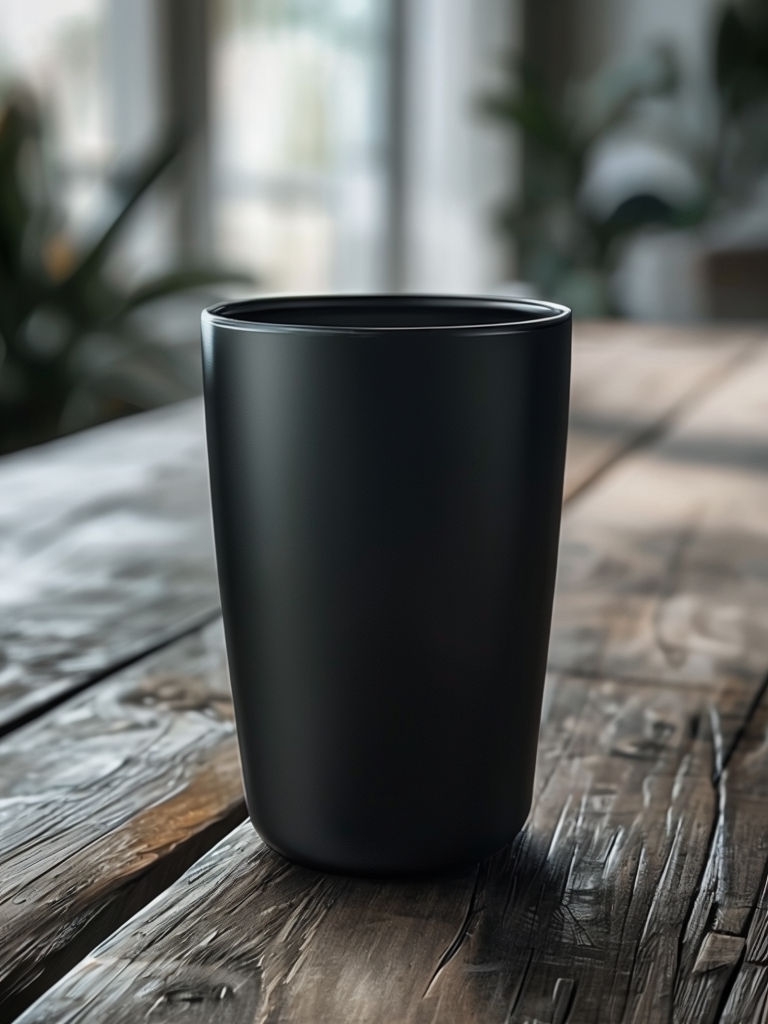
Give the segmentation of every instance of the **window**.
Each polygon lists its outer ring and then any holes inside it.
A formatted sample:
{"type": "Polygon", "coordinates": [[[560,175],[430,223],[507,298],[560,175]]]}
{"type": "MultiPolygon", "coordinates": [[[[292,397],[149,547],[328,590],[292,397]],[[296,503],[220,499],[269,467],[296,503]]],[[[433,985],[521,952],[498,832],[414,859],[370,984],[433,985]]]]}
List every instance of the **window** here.
{"type": "MultiPolygon", "coordinates": [[[[300,0],[209,0],[207,11],[210,27],[208,52],[192,56],[209,62],[211,170],[209,183],[213,255],[254,272],[263,288],[277,291],[375,287],[381,283],[384,255],[387,38],[386,5],[378,0],[330,0],[322,4],[300,0]]],[[[85,222],[101,208],[106,173],[117,158],[138,156],[156,137],[162,107],[162,40],[174,40],[173,25],[163,31],[162,18],[189,17],[200,6],[163,4],[147,0],[0,0],[0,75],[17,77],[30,84],[40,97],[53,132],[55,159],[65,174],[64,203],[75,222],[85,222]]],[[[151,203],[131,237],[130,251],[141,266],[169,258],[173,220],[161,204],[151,203]]]]}
{"type": "Polygon", "coordinates": [[[299,0],[218,0],[216,36],[213,57],[213,98],[212,107],[214,228],[219,251],[253,269],[268,290],[364,289],[380,286],[384,271],[386,184],[386,135],[387,5],[377,0],[327,0],[323,5],[299,0]]]}
{"type": "Polygon", "coordinates": [[[19,82],[30,87],[40,99],[53,139],[55,155],[65,174],[67,183],[64,203],[75,218],[89,208],[106,163],[111,156],[113,142],[110,129],[107,92],[105,88],[105,8],[101,0],[38,0],[33,4],[11,0],[0,0],[0,78],[4,83],[19,82]]]}
{"type": "Polygon", "coordinates": [[[496,277],[499,260],[488,235],[488,211],[513,172],[497,141],[473,114],[473,102],[489,64],[509,36],[510,0],[489,0],[481,6],[463,0],[275,0],[0,0],[0,71],[21,73],[41,93],[55,131],[58,157],[66,172],[65,202],[76,221],[102,216],[106,176],[115,159],[138,157],[156,138],[166,115],[206,127],[207,148],[201,145],[184,187],[143,203],[126,252],[126,264],[147,273],[159,263],[211,257],[251,271],[266,291],[378,290],[393,284],[425,289],[481,290],[496,277]]]}

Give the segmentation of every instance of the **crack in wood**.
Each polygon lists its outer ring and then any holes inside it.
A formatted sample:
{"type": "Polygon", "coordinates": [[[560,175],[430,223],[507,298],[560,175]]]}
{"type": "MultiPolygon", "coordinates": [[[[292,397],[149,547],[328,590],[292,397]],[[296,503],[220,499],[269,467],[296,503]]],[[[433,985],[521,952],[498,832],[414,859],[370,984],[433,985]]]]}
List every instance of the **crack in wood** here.
{"type": "MultiPolygon", "coordinates": [[[[747,709],[745,716],[740,724],[734,732],[732,739],[723,757],[722,771],[727,767],[739,743],[744,736],[768,691],[768,673],[767,671],[762,681],[747,709]]],[[[718,782],[717,777],[714,782],[718,782]]]]}
{"type": "MultiPolygon", "coordinates": [[[[727,1007],[732,992],[738,979],[741,968],[747,962],[746,958],[748,949],[748,945],[745,940],[741,953],[733,967],[719,999],[717,1011],[714,1020],[714,1024],[720,1024],[727,1007]]],[[[743,929],[739,937],[747,938],[754,918],[758,903],[757,897],[750,907],[746,917],[743,929]]],[[[768,859],[766,859],[760,881],[757,890],[758,894],[763,892],[768,882],[768,859]]]]}
{"type": "Polygon", "coordinates": [[[714,793],[714,803],[711,824],[700,869],[693,885],[684,916],[678,934],[676,964],[671,986],[674,997],[679,993],[682,980],[681,971],[686,940],[695,909],[701,897],[701,888],[717,849],[719,832],[723,826],[722,813],[725,781],[722,776],[723,756],[722,734],[716,709],[710,706],[709,711],[713,765],[711,775],[714,793]]]}
{"type": "Polygon", "coordinates": [[[714,1024],[720,1024],[728,1004],[732,992],[745,958],[746,948],[746,943],[740,955],[735,963],[719,997],[713,1020],[714,1024]]]}
{"type": "Polygon", "coordinates": [[[483,908],[475,908],[479,887],[482,866],[479,862],[475,870],[474,881],[464,916],[453,939],[441,956],[435,968],[421,998],[426,998],[438,976],[458,952],[468,935],[471,925],[483,908]]]}
{"type": "Polygon", "coordinates": [[[529,975],[532,964],[535,951],[535,947],[531,945],[525,966],[522,972],[517,985],[514,990],[510,999],[503,1024],[511,1024],[513,1014],[518,1005],[529,975]]]}
{"type": "MultiPolygon", "coordinates": [[[[713,810],[713,818],[705,855],[696,883],[692,889],[686,915],[678,937],[678,956],[672,987],[676,997],[680,996],[684,980],[681,974],[685,944],[688,939],[692,920],[697,904],[707,897],[701,890],[707,874],[713,873],[711,895],[715,897],[724,859],[725,825],[724,812],[727,795],[728,766],[768,692],[768,672],[759,685],[728,747],[724,748],[723,738],[718,712],[710,707],[710,720],[712,732],[713,768],[711,777],[715,800],[713,810]]],[[[709,936],[720,935],[744,940],[738,957],[730,967],[728,976],[719,994],[711,1024],[720,1024],[746,958],[747,948],[746,940],[757,906],[757,898],[753,901],[745,917],[743,926],[738,932],[718,927],[714,931],[719,909],[717,899],[713,899],[702,929],[702,948],[709,936]]],[[[757,893],[761,892],[768,881],[768,859],[764,864],[757,893]]]]}
{"type": "Polygon", "coordinates": [[[578,984],[576,980],[571,978],[559,977],[556,981],[552,996],[553,1006],[551,1024],[566,1024],[574,1006],[578,984]]]}

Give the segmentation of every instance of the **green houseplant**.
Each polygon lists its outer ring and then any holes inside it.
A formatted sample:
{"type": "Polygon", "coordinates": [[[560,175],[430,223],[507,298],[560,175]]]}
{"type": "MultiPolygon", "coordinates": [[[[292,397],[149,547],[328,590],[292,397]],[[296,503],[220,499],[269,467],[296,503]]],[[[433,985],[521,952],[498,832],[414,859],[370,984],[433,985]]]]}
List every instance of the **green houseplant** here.
{"type": "Polygon", "coordinates": [[[516,255],[518,275],[541,289],[542,293],[571,305],[578,314],[597,315],[615,312],[609,280],[623,239],[641,227],[668,218],[667,206],[654,195],[630,196],[607,215],[596,213],[584,199],[584,186],[593,153],[606,137],[628,125],[642,99],[670,95],[676,87],[678,75],[673,52],[661,45],[638,61],[614,71],[602,73],[581,89],[572,88],[562,106],[551,98],[532,67],[514,57],[506,62],[504,86],[480,98],[480,111],[507,130],[521,133],[526,156],[523,195],[504,201],[495,212],[495,225],[516,255]]]}
{"type": "Polygon", "coordinates": [[[46,159],[44,123],[36,102],[26,90],[16,87],[7,91],[0,105],[0,451],[7,452],[146,407],[187,396],[193,387],[181,359],[137,326],[135,312],[147,303],[183,290],[218,282],[250,280],[231,270],[214,267],[182,267],[128,288],[112,265],[124,230],[143,197],[181,152],[184,142],[180,137],[167,138],[141,165],[115,177],[112,184],[118,211],[86,248],[79,248],[64,229],[62,212],[57,201],[57,178],[46,159]]]}
{"type": "Polygon", "coordinates": [[[581,88],[572,87],[563,103],[554,102],[531,68],[516,59],[507,61],[503,88],[480,98],[480,110],[506,130],[521,133],[526,157],[522,198],[511,197],[495,211],[495,224],[516,258],[518,275],[549,295],[570,304],[578,314],[597,315],[620,313],[611,281],[626,242],[651,226],[673,229],[699,227],[729,210],[755,202],[755,188],[768,167],[768,16],[759,2],[720,7],[713,22],[711,84],[713,108],[702,134],[683,130],[676,105],[679,80],[678,61],[671,46],[660,44],[635,61],[601,73],[581,88]],[[639,115],[646,100],[659,99],[666,107],[666,127],[654,126],[654,141],[686,168],[694,184],[685,200],[662,193],[652,181],[645,190],[630,190],[609,210],[597,209],[586,200],[585,184],[593,155],[604,141],[619,132],[625,137],[642,132],[639,115]]]}

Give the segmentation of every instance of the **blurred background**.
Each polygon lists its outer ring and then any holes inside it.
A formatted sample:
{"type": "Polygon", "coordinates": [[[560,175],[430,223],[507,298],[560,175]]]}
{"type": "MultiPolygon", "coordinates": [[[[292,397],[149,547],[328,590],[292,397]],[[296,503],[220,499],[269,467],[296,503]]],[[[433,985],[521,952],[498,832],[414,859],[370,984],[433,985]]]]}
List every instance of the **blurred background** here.
{"type": "Polygon", "coordinates": [[[200,308],[217,297],[257,293],[392,290],[538,294],[573,305],[576,315],[678,321],[765,319],[768,314],[768,3],[756,0],[359,0],[0,0],[0,451],[10,451],[111,418],[193,394],[199,387],[197,324],[200,308]]]}

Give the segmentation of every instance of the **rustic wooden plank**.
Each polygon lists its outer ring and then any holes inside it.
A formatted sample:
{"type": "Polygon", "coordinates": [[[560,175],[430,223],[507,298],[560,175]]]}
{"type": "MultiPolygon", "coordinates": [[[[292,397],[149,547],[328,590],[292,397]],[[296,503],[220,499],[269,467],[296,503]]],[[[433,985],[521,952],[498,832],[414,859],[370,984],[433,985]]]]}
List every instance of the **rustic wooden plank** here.
{"type": "MultiPolygon", "coordinates": [[[[202,413],[198,401],[124,420],[0,460],[0,580],[0,733],[209,615],[218,604],[209,523],[202,413]]],[[[754,345],[754,335],[745,332],[717,333],[708,342],[705,331],[589,325],[578,329],[574,356],[572,422],[566,478],[566,496],[579,492],[606,465],[690,398],[710,386],[754,345]]]]}
{"type": "MultiPolygon", "coordinates": [[[[544,731],[539,792],[526,834],[507,853],[487,863],[475,901],[480,911],[459,952],[440,973],[432,990],[439,1007],[459,1008],[451,1020],[467,1019],[658,1022],[672,1020],[674,983],[680,935],[705,856],[715,805],[711,779],[713,748],[709,720],[710,695],[705,689],[676,693],[664,687],[564,680],[557,688],[549,722],[544,731]]],[[[719,699],[727,707],[730,695],[726,691],[719,699]]]]}
{"type": "Polygon", "coordinates": [[[609,321],[575,324],[569,441],[565,477],[565,498],[573,497],[632,445],[651,438],[694,399],[718,382],[763,336],[753,331],[642,325],[609,321]]]}
{"type": "Polygon", "coordinates": [[[118,936],[77,968],[35,1010],[29,1019],[89,1020],[104,1014],[129,1021],[149,1012],[161,1020],[194,1007],[200,1018],[294,1020],[594,1020],[662,1020],[692,1005],[701,1020],[715,1019],[743,954],[753,896],[763,883],[764,847],[752,840],[764,823],[759,800],[736,805],[733,849],[751,848],[741,871],[724,860],[723,831],[730,819],[722,781],[742,763],[742,746],[760,706],[757,666],[768,667],[768,655],[752,656],[751,641],[761,637],[759,618],[725,635],[727,659],[700,625],[753,615],[746,603],[761,599],[768,556],[768,533],[753,505],[762,497],[760,390],[764,356],[696,409],[651,455],[635,454],[574,505],[567,517],[566,540],[594,571],[566,576],[555,639],[583,630],[582,599],[587,595],[594,660],[585,668],[617,667],[622,683],[572,679],[548,691],[551,701],[539,761],[537,801],[528,829],[513,847],[474,872],[434,882],[389,885],[326,878],[288,866],[263,849],[248,825],[239,830],[118,936]],[[688,580],[687,599],[707,602],[697,630],[680,631],[681,655],[671,659],[657,655],[658,638],[632,602],[650,599],[662,624],[677,593],[668,580],[688,580]],[[692,497],[698,514],[697,557],[682,565],[676,541],[692,497]],[[705,464],[704,426],[729,448],[727,465],[705,464]],[[729,547],[720,542],[726,528],[749,547],[750,557],[728,569],[729,547]],[[626,682],[641,671],[662,681],[662,687],[626,682]],[[655,555],[649,567],[632,553],[646,547],[655,555]],[[619,565],[624,543],[632,556],[619,565]]]}
{"type": "Polygon", "coordinates": [[[761,684],[768,662],[768,464],[768,351],[762,350],[757,358],[723,383],[654,446],[627,457],[570,506],[563,529],[550,665],[558,670],[629,679],[663,679],[669,683],[688,684],[732,677],[744,679],[752,690],[761,684]]]}
{"type": "Polygon", "coordinates": [[[164,888],[245,815],[220,623],[165,648],[5,737],[0,744],[0,1018],[7,1021],[74,964],[96,943],[164,888]]]}
{"type": "Polygon", "coordinates": [[[699,884],[713,856],[712,836],[722,811],[711,776],[720,756],[717,717],[741,683],[730,683],[715,706],[707,688],[626,685],[575,678],[557,680],[542,733],[536,801],[528,827],[513,845],[473,870],[437,879],[384,884],[317,874],[288,864],[265,849],[247,823],[225,839],[164,894],[91,954],[20,1019],[23,1024],[177,1020],[185,1012],[200,1021],[387,1022],[547,1021],[551,1022],[713,1020],[739,952],[738,937],[710,938],[696,950],[696,971],[709,979],[700,1017],[680,1016],[681,968],[691,959],[685,937],[699,884]]]}
{"type": "Polygon", "coordinates": [[[201,406],[195,402],[135,417],[0,460],[0,674],[0,733],[121,663],[136,656],[215,613],[218,601],[210,534],[201,406]]]}
{"type": "MultiPolygon", "coordinates": [[[[120,852],[133,841],[137,821],[143,821],[142,807],[147,805],[147,797],[140,795],[124,817],[107,825],[103,841],[104,853],[101,862],[103,869],[101,889],[89,890],[85,903],[86,910],[81,910],[78,903],[64,905],[52,933],[53,939],[45,930],[47,917],[33,904],[31,916],[20,915],[14,921],[18,934],[27,936],[28,942],[20,957],[18,945],[9,951],[8,970],[13,979],[20,978],[19,982],[14,981],[17,1008],[30,998],[37,984],[39,991],[52,980],[81,953],[86,942],[94,941],[107,929],[122,919],[129,908],[133,909],[155,891],[155,882],[165,877],[163,871],[176,875],[183,865],[183,857],[177,857],[175,851],[176,843],[182,851],[192,849],[197,842],[197,834],[203,835],[198,852],[211,842],[211,823],[222,809],[215,798],[208,803],[203,802],[203,819],[199,820],[192,816],[192,826],[180,824],[173,843],[162,846],[153,867],[152,882],[137,886],[132,878],[128,887],[128,896],[124,900],[121,888],[124,868],[120,852]],[[76,940],[69,952],[63,952],[58,940],[69,932],[74,933],[76,940]],[[30,969],[32,959],[39,958],[39,948],[52,949],[52,955],[43,958],[44,964],[30,969]],[[97,924],[89,930],[81,924],[94,920],[97,924]]],[[[451,898],[446,902],[440,888],[440,898],[430,899],[424,904],[422,918],[413,925],[412,948],[418,945],[425,933],[433,934],[435,954],[438,958],[450,947],[451,937],[459,928],[469,905],[470,909],[469,920],[474,912],[472,901],[472,879],[463,876],[454,878],[451,898]],[[435,929],[433,933],[425,921],[435,922],[435,929]]],[[[65,801],[60,804],[58,814],[49,808],[48,825],[48,837],[57,837],[60,833],[64,838],[63,845],[48,845],[42,852],[43,859],[48,858],[45,863],[56,863],[61,860],[63,866],[54,884],[65,891],[74,885],[75,890],[87,856],[79,853],[77,828],[71,828],[70,812],[78,813],[77,802],[74,796],[70,805],[65,801]],[[67,838],[74,835],[74,843],[71,849],[67,838]]],[[[723,734],[728,737],[728,743],[737,736],[750,707],[755,690],[748,673],[734,678],[728,688],[728,702],[720,708],[723,734]]],[[[233,741],[230,735],[227,745],[200,751],[200,771],[208,770],[215,771],[220,758],[233,758],[233,741]]],[[[605,625],[606,638],[602,649],[603,665],[611,665],[612,650],[616,649],[618,667],[624,666],[624,650],[611,631],[613,620],[607,615],[605,625]]],[[[168,766],[159,733],[155,745],[149,747],[158,777],[167,779],[168,766]]],[[[50,765],[26,795],[47,792],[51,787],[52,772],[56,765],[50,765]]],[[[560,1013],[558,1006],[568,1006],[571,1001],[570,982],[558,986],[554,1014],[560,1013]]],[[[725,954],[718,944],[722,939],[706,940],[711,947],[707,955],[713,961],[725,954]]],[[[698,691],[698,684],[705,682],[710,686],[715,676],[703,672],[701,676],[688,679],[689,686],[698,691]]],[[[315,913],[316,904],[311,900],[296,913],[311,922],[315,913]]],[[[182,1008],[190,1002],[180,989],[180,994],[169,997],[170,1002],[182,1008]]],[[[599,545],[604,542],[600,530],[589,541],[596,546],[595,560],[599,561],[600,555],[599,545]]],[[[113,716],[119,723],[120,715],[117,711],[105,717],[101,727],[108,732],[113,716]]],[[[338,897],[332,888],[326,898],[333,901],[346,900],[348,891],[344,888],[342,897],[338,897]]],[[[95,795],[93,800],[106,799],[108,806],[114,802],[107,785],[101,798],[95,795]]],[[[350,923],[357,919],[358,913],[354,899],[347,918],[350,923]]],[[[421,889],[411,887],[409,900],[422,900],[421,889]]],[[[174,728],[173,708],[166,708],[168,729],[174,728]]],[[[397,917],[402,915],[397,902],[386,912],[397,917]]],[[[176,652],[168,652],[169,664],[175,664],[176,652]]],[[[285,969],[296,973],[300,969],[291,962],[285,969]]],[[[186,672],[182,658],[178,671],[183,678],[186,672]]],[[[82,766],[83,778],[87,777],[88,769],[83,761],[82,766]]],[[[737,448],[743,440],[737,433],[735,442],[737,448]]],[[[234,791],[226,790],[225,799],[229,800],[234,791]]],[[[52,715],[64,712],[69,705],[65,705],[52,715]]],[[[48,728],[48,721],[41,720],[39,726],[48,728]]],[[[234,799],[239,802],[239,781],[234,799]]],[[[46,877],[41,888],[45,889],[49,881],[46,877]]],[[[84,708],[88,706],[88,699],[82,698],[84,708]]],[[[340,958],[344,955],[337,949],[335,955],[340,958]]],[[[226,878],[222,878],[221,885],[226,888],[226,878]]],[[[0,743],[0,762],[4,747],[0,743]]],[[[101,693],[104,683],[94,693],[101,693]]],[[[600,490],[610,481],[607,477],[600,490]]],[[[88,850],[87,859],[92,856],[92,850],[88,850]]],[[[56,1010],[52,1019],[58,1019],[56,1010]]],[[[24,771],[23,765],[15,770],[24,771]]],[[[5,865],[0,860],[0,870],[5,865]]],[[[54,726],[52,735],[57,734],[54,726]]],[[[399,898],[402,904],[402,892],[399,898]]]]}

